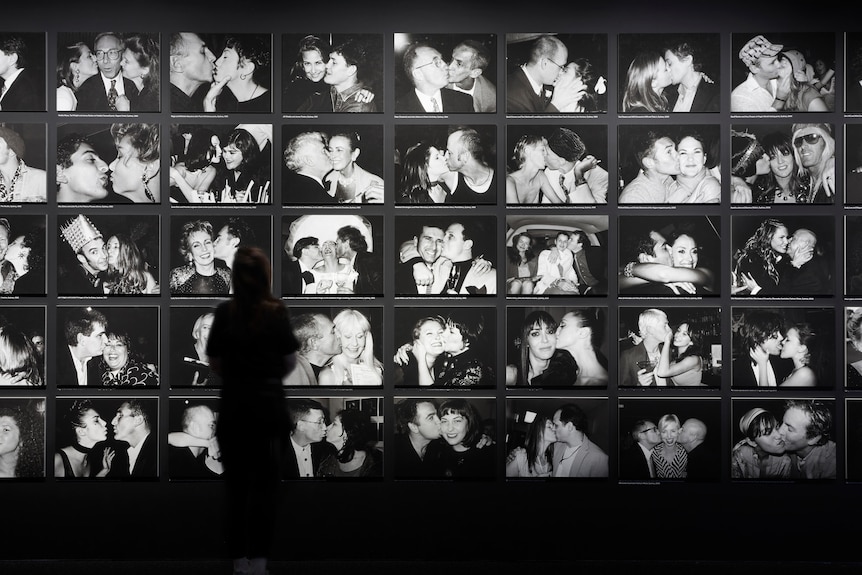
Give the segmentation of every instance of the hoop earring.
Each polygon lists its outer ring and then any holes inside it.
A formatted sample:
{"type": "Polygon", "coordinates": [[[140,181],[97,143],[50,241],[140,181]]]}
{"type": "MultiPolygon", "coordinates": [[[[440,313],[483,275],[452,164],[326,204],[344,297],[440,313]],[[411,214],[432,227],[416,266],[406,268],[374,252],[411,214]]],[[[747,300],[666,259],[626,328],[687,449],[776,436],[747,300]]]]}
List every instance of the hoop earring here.
{"type": "Polygon", "coordinates": [[[253,73],[249,73],[247,74],[242,74],[240,75],[240,79],[244,81],[245,80],[249,78],[252,74],[253,73]]]}

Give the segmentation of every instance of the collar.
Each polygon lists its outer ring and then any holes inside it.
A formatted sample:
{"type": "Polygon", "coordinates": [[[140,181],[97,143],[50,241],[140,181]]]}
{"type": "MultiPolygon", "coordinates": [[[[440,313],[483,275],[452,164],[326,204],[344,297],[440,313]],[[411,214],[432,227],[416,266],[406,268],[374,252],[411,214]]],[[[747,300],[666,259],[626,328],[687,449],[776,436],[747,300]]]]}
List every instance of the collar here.
{"type": "Polygon", "coordinates": [[[414,90],[421,104],[426,112],[431,112],[433,109],[432,98],[436,99],[440,111],[443,112],[442,94],[440,88],[433,95],[427,95],[414,88],[414,90]]]}
{"type": "Polygon", "coordinates": [[[8,93],[9,89],[14,82],[20,74],[24,69],[23,68],[19,69],[16,69],[14,73],[8,78],[4,78],[4,86],[3,95],[5,96],[6,93],[8,93]]]}
{"type": "Polygon", "coordinates": [[[544,86],[534,81],[527,69],[526,65],[521,65],[521,69],[522,69],[533,91],[537,95],[543,95],[544,86]]]}
{"type": "Polygon", "coordinates": [[[115,89],[118,95],[125,95],[124,83],[123,79],[122,72],[118,73],[113,79],[107,79],[100,71],[99,75],[103,83],[106,94],[110,88],[112,80],[116,80],[115,89]]]}

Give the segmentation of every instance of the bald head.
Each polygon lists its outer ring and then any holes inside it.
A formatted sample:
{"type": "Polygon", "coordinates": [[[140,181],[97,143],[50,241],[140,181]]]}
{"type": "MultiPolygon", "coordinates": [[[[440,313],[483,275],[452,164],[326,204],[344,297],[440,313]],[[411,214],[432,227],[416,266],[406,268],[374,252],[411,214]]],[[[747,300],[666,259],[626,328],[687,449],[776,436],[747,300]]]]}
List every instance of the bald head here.
{"type": "Polygon", "coordinates": [[[704,422],[698,419],[692,418],[688,418],[681,427],[678,438],[679,443],[683,445],[686,450],[690,451],[702,443],[705,439],[707,432],[707,428],[704,422]]]}

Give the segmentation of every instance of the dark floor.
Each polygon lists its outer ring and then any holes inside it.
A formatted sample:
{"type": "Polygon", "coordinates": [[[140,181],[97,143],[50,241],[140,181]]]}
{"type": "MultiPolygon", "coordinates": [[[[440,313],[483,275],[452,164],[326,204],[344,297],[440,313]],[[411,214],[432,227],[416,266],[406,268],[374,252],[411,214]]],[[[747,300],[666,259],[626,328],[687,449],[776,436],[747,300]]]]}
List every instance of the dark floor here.
{"type": "MultiPolygon", "coordinates": [[[[783,571],[812,573],[859,574],[862,570],[862,562],[848,563],[826,562],[750,562],[746,563],[706,561],[678,561],[670,562],[640,561],[636,562],[596,561],[544,562],[503,561],[499,562],[446,562],[432,561],[422,562],[390,561],[370,562],[366,561],[346,562],[311,561],[301,562],[276,561],[269,565],[270,575],[327,575],[337,573],[388,575],[521,575],[564,573],[576,569],[583,575],[615,575],[619,574],[654,575],[680,574],[739,575],[761,575],[783,571]]],[[[144,574],[159,575],[231,575],[231,565],[225,561],[41,561],[12,561],[0,560],[0,575],[89,575],[93,574],[132,575],[144,574]]]]}

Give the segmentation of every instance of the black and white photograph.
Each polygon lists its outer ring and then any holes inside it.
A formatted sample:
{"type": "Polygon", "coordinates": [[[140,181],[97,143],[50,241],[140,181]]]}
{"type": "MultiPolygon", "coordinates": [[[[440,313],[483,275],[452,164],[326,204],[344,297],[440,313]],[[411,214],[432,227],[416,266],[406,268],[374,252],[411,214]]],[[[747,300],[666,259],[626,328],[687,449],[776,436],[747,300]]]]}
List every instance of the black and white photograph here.
{"type": "Polygon", "coordinates": [[[195,396],[193,397],[172,397],[169,401],[168,426],[168,475],[171,481],[178,480],[217,480],[222,477],[224,470],[217,434],[217,426],[219,414],[219,399],[214,397],[195,396]]]}
{"type": "Polygon", "coordinates": [[[0,306],[0,387],[45,387],[45,364],[46,310],[45,306],[0,306]]]}
{"type": "Polygon", "coordinates": [[[407,33],[397,33],[394,38],[395,82],[395,114],[420,114],[495,113],[497,109],[497,35],[488,33],[427,34],[407,33]]]}
{"type": "Polygon", "coordinates": [[[500,180],[497,170],[497,148],[496,143],[497,127],[493,125],[448,125],[409,125],[395,126],[395,179],[397,183],[396,205],[411,204],[496,205],[500,180]]]}
{"type": "Polygon", "coordinates": [[[846,374],[845,387],[850,389],[855,388],[862,388],[862,307],[853,306],[844,308],[844,325],[846,374]]]}
{"type": "MultiPolygon", "coordinates": [[[[39,203],[47,203],[47,160],[46,125],[42,124],[2,122],[0,126],[0,204],[39,203]]],[[[0,100],[0,109],[2,109],[2,100],[0,100]]]]}
{"type": "MultiPolygon", "coordinates": [[[[796,123],[792,124],[733,124],[731,131],[731,169],[731,203],[736,204],[833,204],[839,192],[835,171],[836,138],[833,124],[823,123],[796,123]]],[[[852,173],[854,164],[847,169],[852,173]]]]}
{"type": "Polygon", "coordinates": [[[46,36],[44,32],[0,32],[0,52],[2,59],[0,66],[0,112],[46,112],[46,36]]]}
{"type": "Polygon", "coordinates": [[[830,112],[835,111],[835,88],[836,36],[835,32],[776,33],[769,31],[755,32],[736,32],[731,35],[731,78],[730,111],[749,113],[830,112]]]}
{"type": "Polygon", "coordinates": [[[618,314],[617,342],[619,346],[619,387],[680,387],[721,388],[722,369],[721,309],[717,307],[681,307],[664,306],[660,308],[620,307],[618,314]]]}
{"type": "MultiPolygon", "coordinates": [[[[784,398],[760,397],[756,398],[733,398],[731,408],[731,434],[730,473],[732,481],[787,481],[835,480],[837,476],[838,449],[836,443],[836,400],[805,397],[784,398]]],[[[847,421],[848,445],[852,444],[853,422],[847,421]]]]}
{"type": "Polygon", "coordinates": [[[732,312],[732,389],[770,388],[774,391],[800,387],[830,389],[836,389],[836,379],[841,376],[836,372],[837,348],[834,331],[835,319],[835,308],[787,307],[765,309],[761,308],[733,307],[732,312]]]}
{"type": "Polygon", "coordinates": [[[609,346],[608,333],[608,309],[603,307],[539,306],[527,307],[508,306],[506,312],[506,368],[505,381],[507,388],[531,387],[539,389],[582,387],[607,388],[609,380],[608,365],[609,346]]]}
{"type": "Polygon", "coordinates": [[[172,124],[170,128],[171,150],[169,173],[170,181],[170,202],[177,205],[196,204],[272,204],[272,142],[273,136],[271,124],[172,124]]]}
{"type": "Polygon", "coordinates": [[[284,379],[283,384],[288,387],[323,386],[352,388],[357,387],[382,386],[384,374],[383,334],[384,324],[384,308],[363,306],[347,307],[339,306],[331,307],[291,306],[291,327],[300,347],[295,354],[296,366],[284,379]]]}
{"type": "MultiPolygon", "coordinates": [[[[730,280],[731,294],[736,297],[828,296],[835,293],[835,218],[831,216],[809,215],[779,215],[772,217],[745,215],[731,216],[731,271],[730,280]]],[[[847,269],[848,278],[852,272],[847,269]]]]}
{"type": "MultiPolygon", "coordinates": [[[[848,76],[846,80],[845,89],[844,111],[849,114],[857,114],[862,113],[862,33],[856,32],[845,32],[845,55],[846,69],[848,76]]],[[[824,67],[822,72],[818,71],[825,86],[833,91],[833,102],[835,87],[835,61],[824,61],[824,67]]]]}
{"type": "Polygon", "coordinates": [[[160,338],[160,308],[156,306],[137,306],[133,307],[101,306],[71,307],[61,306],[57,308],[56,341],[52,342],[56,348],[56,365],[51,378],[59,388],[101,387],[112,388],[158,388],[160,384],[159,342],[160,338]]]}
{"type": "Polygon", "coordinates": [[[46,216],[38,215],[28,215],[4,212],[0,214],[0,296],[44,296],[46,292],[46,216]]]}
{"type": "Polygon", "coordinates": [[[62,124],[57,126],[56,180],[58,204],[133,204],[156,205],[161,204],[160,145],[160,128],[158,124],[140,123],[127,124],[115,123],[111,124],[62,124]]]}
{"type": "Polygon", "coordinates": [[[721,224],[719,216],[674,216],[618,216],[619,234],[618,285],[620,296],[637,295],[662,296],[720,296],[721,272],[720,268],[721,224]]]}
{"type": "Polygon", "coordinates": [[[511,215],[506,217],[505,253],[506,265],[506,293],[510,296],[518,295],[565,296],[603,296],[608,294],[608,216],[594,215],[566,215],[531,214],[527,215],[511,215]]]}
{"type": "Polygon", "coordinates": [[[394,320],[395,334],[393,357],[395,387],[496,388],[497,381],[496,372],[496,307],[396,307],[394,320]]]}
{"type": "Polygon", "coordinates": [[[510,33],[506,35],[506,114],[595,114],[608,112],[607,80],[608,76],[608,34],[510,33]]]}
{"type": "Polygon", "coordinates": [[[160,292],[159,276],[160,222],[158,215],[106,215],[90,213],[57,216],[57,289],[59,295],[80,296],[157,296],[160,292]]]}
{"type": "Polygon", "coordinates": [[[320,297],[353,295],[375,296],[384,294],[383,261],[383,217],[340,214],[327,215],[311,214],[298,216],[284,216],[281,224],[282,294],[288,296],[306,295],[320,297]]]}
{"type": "Polygon", "coordinates": [[[618,157],[621,189],[618,200],[619,205],[632,204],[719,204],[722,198],[720,180],[720,153],[721,147],[720,126],[716,124],[700,125],[677,124],[669,126],[661,125],[622,125],[618,127],[618,157]]]}
{"type": "Polygon", "coordinates": [[[383,148],[383,125],[286,125],[282,126],[282,140],[284,147],[282,162],[282,205],[294,205],[382,204],[384,200],[384,165],[388,163],[388,157],[383,148]]]}
{"type": "Polygon", "coordinates": [[[844,128],[845,132],[845,153],[844,157],[845,161],[845,192],[844,199],[845,205],[862,205],[862,125],[858,124],[845,124],[844,128]]]}
{"type": "Polygon", "coordinates": [[[170,36],[169,69],[171,112],[175,114],[214,113],[271,113],[273,105],[272,90],[272,35],[264,33],[225,33],[173,32],[170,36]]]}
{"type": "Polygon", "coordinates": [[[723,474],[721,469],[722,431],[721,401],[717,398],[620,398],[618,411],[619,433],[619,481],[624,482],[682,481],[691,482],[719,482],[723,474]]]}
{"type": "Polygon", "coordinates": [[[846,477],[847,481],[857,483],[862,481],[862,400],[855,398],[846,398],[845,403],[846,412],[845,417],[846,439],[846,477]]]}
{"type": "Polygon", "coordinates": [[[17,480],[25,481],[44,478],[46,474],[45,467],[45,427],[46,397],[6,397],[0,399],[0,480],[5,482],[17,480]]]}
{"type": "Polygon", "coordinates": [[[110,398],[98,397],[56,398],[55,430],[54,477],[66,480],[100,479],[134,481],[153,481],[159,478],[159,419],[158,398],[125,396],[110,398]]]}
{"type": "Polygon", "coordinates": [[[720,79],[720,35],[711,33],[692,33],[684,34],[673,33],[669,34],[620,34],[618,38],[618,110],[623,113],[640,114],[663,114],[673,112],[716,113],[720,111],[722,91],[720,79]]]}
{"type": "Polygon", "coordinates": [[[394,474],[396,479],[430,479],[472,481],[493,481],[497,475],[497,438],[496,399],[489,397],[466,396],[426,397],[394,397],[394,448],[388,451],[394,458],[394,474]]]}
{"type": "Polygon", "coordinates": [[[862,217],[858,216],[844,216],[844,222],[845,226],[844,231],[845,269],[844,287],[845,295],[853,297],[862,295],[862,217]]]}
{"type": "Polygon", "coordinates": [[[609,175],[602,163],[608,156],[608,129],[603,125],[559,126],[537,125],[510,125],[506,129],[506,150],[507,172],[505,193],[507,205],[524,205],[607,204],[609,175]]]}
{"type": "Polygon", "coordinates": [[[383,71],[383,36],[376,34],[348,34],[325,32],[327,33],[282,34],[282,112],[286,114],[296,113],[307,114],[334,113],[382,113],[386,108],[383,71]]]}
{"type": "Polygon", "coordinates": [[[568,478],[606,480],[609,475],[610,436],[608,398],[567,397],[549,398],[506,398],[506,446],[505,475],[507,479],[568,478]]]}
{"type": "Polygon", "coordinates": [[[57,58],[56,103],[58,112],[92,112],[99,113],[160,112],[161,46],[159,34],[154,32],[127,31],[123,32],[102,31],[98,32],[62,32],[57,34],[57,58]]]}
{"type": "Polygon", "coordinates": [[[171,306],[170,311],[170,366],[169,382],[171,388],[198,387],[219,388],[222,384],[221,378],[210,366],[206,349],[212,324],[215,317],[215,307],[171,306]]]}
{"type": "Polygon", "coordinates": [[[355,480],[380,480],[383,476],[384,439],[383,397],[299,397],[291,396],[287,401],[291,442],[294,449],[289,449],[283,466],[285,479],[299,479],[318,478],[334,480],[346,479],[355,480]],[[299,453],[305,453],[301,460],[299,453]]]}
{"type": "Polygon", "coordinates": [[[395,219],[394,243],[395,273],[395,295],[410,296],[480,296],[497,295],[497,251],[495,239],[496,216],[470,215],[454,215],[423,217],[400,216],[395,219]]]}
{"type": "Polygon", "coordinates": [[[225,296],[232,293],[231,272],[237,251],[242,245],[260,248],[269,258],[271,253],[272,221],[270,216],[250,215],[225,215],[212,213],[189,216],[172,216],[170,224],[170,261],[169,288],[172,296],[225,296]]]}

